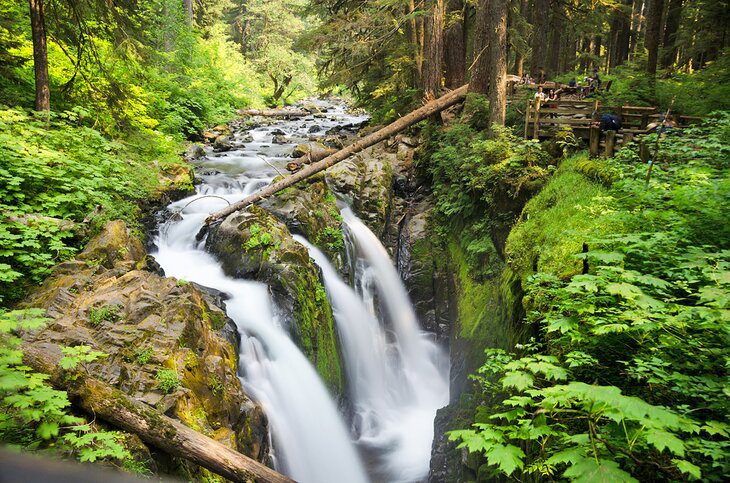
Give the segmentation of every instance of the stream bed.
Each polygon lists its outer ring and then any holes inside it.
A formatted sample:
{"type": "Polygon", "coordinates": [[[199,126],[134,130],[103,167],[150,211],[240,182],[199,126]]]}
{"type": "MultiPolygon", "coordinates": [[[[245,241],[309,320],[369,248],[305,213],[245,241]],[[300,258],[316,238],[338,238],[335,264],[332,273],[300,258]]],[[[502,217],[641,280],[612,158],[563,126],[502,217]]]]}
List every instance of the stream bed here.
{"type": "Polygon", "coordinates": [[[349,114],[343,102],[314,101],[325,113],[232,132],[232,149],[218,154],[209,150],[196,163],[198,184],[194,195],[169,205],[168,211],[181,213],[161,223],[153,255],[166,274],[226,293],[225,310],[240,332],[239,375],[247,393],[264,408],[270,423],[273,462],[276,469],[304,483],[415,482],[427,479],[436,410],[449,403],[448,358],[429,333],[422,331],[402,281],[382,243],[344,202],[340,202],[351,276],[344,278],[324,253],[299,234],[294,235],[322,271],[323,282],[333,311],[347,388],[346,404],[337,404],[314,367],[290,337],[281,311],[266,284],[227,276],[217,258],[205,250],[205,240],[195,239],[207,215],[239,200],[272,181],[286,166],[295,145],[344,127],[360,125],[367,117],[349,114]]]}

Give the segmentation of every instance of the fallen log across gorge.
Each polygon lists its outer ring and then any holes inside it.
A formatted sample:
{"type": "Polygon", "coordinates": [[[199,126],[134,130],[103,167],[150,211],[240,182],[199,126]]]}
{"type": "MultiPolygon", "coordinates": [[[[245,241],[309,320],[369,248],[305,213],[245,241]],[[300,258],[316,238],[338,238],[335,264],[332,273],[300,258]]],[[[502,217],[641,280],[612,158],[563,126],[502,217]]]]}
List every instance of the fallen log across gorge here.
{"type": "Polygon", "coordinates": [[[231,214],[268,197],[332,166],[365,149],[378,143],[431,116],[460,102],[465,97],[469,85],[464,85],[439,98],[427,103],[383,128],[366,136],[321,160],[311,164],[291,175],[285,177],[279,181],[259,190],[240,201],[235,203],[220,211],[213,213],[205,219],[205,226],[222,220],[231,214]]]}
{"type": "Polygon", "coordinates": [[[142,440],[172,455],[186,459],[234,482],[294,483],[293,480],[238,452],[188,427],[176,420],[160,413],[150,406],[134,399],[111,386],[82,372],[75,372],[71,379],[68,373],[60,368],[60,348],[51,344],[23,344],[24,362],[36,371],[50,375],[49,382],[55,387],[67,391],[70,400],[85,411],[123,430],[137,434],[142,440]]]}

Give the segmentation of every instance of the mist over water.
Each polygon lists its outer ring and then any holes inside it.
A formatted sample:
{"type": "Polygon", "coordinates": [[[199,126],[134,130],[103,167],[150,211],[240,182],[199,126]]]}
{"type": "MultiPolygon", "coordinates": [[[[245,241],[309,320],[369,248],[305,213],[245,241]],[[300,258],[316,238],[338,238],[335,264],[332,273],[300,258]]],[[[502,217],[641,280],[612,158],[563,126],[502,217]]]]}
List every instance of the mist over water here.
{"type": "Polygon", "coordinates": [[[154,256],[166,274],[226,293],[225,310],[240,331],[239,375],[247,393],[262,405],[269,419],[277,469],[304,483],[327,483],[379,481],[407,482],[424,480],[428,473],[435,411],[448,403],[448,359],[429,335],[421,330],[403,284],[387,252],[375,235],[347,208],[341,212],[353,243],[348,247],[355,269],[354,288],[347,284],[322,253],[301,237],[294,237],[309,248],[311,256],[321,268],[337,324],[351,407],[343,416],[311,363],[291,340],[281,324],[267,287],[261,283],[227,277],[215,257],[204,250],[204,242],[195,239],[207,215],[239,200],[268,183],[278,174],[272,165],[283,170],[293,145],[272,145],[272,131],[280,129],[292,137],[304,137],[313,121],[325,129],[365,119],[346,115],[342,105],[327,104],[331,113],[322,119],[298,119],[234,134],[235,148],[227,153],[210,153],[197,163],[202,181],[195,195],[171,204],[168,209],[181,214],[160,225],[154,256]],[[369,461],[365,469],[362,454],[369,461]],[[241,142],[246,134],[249,142],[241,142]]]}

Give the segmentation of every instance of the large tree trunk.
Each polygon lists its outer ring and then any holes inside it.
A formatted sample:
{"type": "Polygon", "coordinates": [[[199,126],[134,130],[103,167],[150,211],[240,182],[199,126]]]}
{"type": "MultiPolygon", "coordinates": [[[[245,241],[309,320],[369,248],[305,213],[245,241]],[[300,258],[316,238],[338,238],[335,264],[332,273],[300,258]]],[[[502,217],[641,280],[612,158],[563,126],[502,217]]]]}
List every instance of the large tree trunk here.
{"type": "Polygon", "coordinates": [[[615,66],[623,65],[628,59],[630,46],[631,28],[631,16],[634,0],[625,0],[624,5],[620,11],[619,26],[619,30],[617,40],[615,66]]]}
{"type": "Polygon", "coordinates": [[[463,85],[465,81],[466,61],[466,33],[467,33],[465,5],[463,0],[450,0],[448,5],[447,26],[444,36],[444,55],[445,85],[449,88],[455,88],[463,85]]]}
{"type": "Polygon", "coordinates": [[[645,1],[643,0],[638,0],[634,2],[634,7],[632,12],[630,45],[629,49],[631,55],[635,54],[637,50],[644,21],[643,13],[644,15],[645,1]]]}
{"type": "Polygon", "coordinates": [[[464,85],[406,115],[383,128],[365,137],[320,161],[309,165],[302,170],[256,192],[218,212],[212,214],[205,220],[205,224],[216,222],[239,210],[268,197],[334,165],[346,159],[352,155],[378,143],[399,132],[439,112],[460,102],[466,94],[469,85],[464,85]]]}
{"type": "Polygon", "coordinates": [[[432,98],[438,95],[441,86],[442,72],[442,64],[444,53],[444,41],[443,36],[444,32],[445,0],[434,0],[432,11],[426,25],[426,37],[424,49],[423,78],[423,83],[422,87],[427,98],[432,98]]]}
{"type": "Polygon", "coordinates": [[[29,0],[32,33],[34,66],[35,76],[35,111],[50,111],[50,95],[48,66],[47,43],[44,14],[44,0],[29,0]]]}
{"type": "Polygon", "coordinates": [[[494,124],[505,125],[507,95],[506,91],[507,35],[508,0],[489,0],[490,26],[488,39],[490,55],[490,86],[489,90],[490,108],[490,126],[494,124]]]}
{"type": "Polygon", "coordinates": [[[412,16],[409,21],[409,28],[410,40],[415,53],[414,86],[419,86],[421,81],[422,69],[422,59],[421,54],[422,54],[417,17],[414,16],[415,10],[415,0],[409,0],[408,7],[408,14],[412,16]]]}
{"type": "MultiPolygon", "coordinates": [[[[524,53],[520,49],[516,49],[514,70],[516,75],[520,77],[524,74],[524,53]]],[[[528,0],[520,0],[519,14],[522,22],[526,21],[526,17],[528,4],[528,0]]]]}
{"type": "Polygon", "coordinates": [[[70,400],[87,412],[119,428],[136,434],[144,441],[172,455],[184,458],[234,482],[247,482],[252,480],[275,483],[294,483],[291,479],[240,453],[219,443],[212,439],[193,430],[179,422],[160,413],[144,403],[135,400],[109,385],[81,372],[75,373],[73,378],[59,368],[60,357],[53,354],[60,354],[60,349],[52,344],[27,344],[23,346],[24,362],[38,372],[51,375],[49,381],[53,386],[67,391],[70,400]]]}
{"type": "Polygon", "coordinates": [[[532,55],[530,65],[530,72],[533,77],[538,77],[540,69],[544,69],[547,56],[548,42],[549,30],[548,32],[550,7],[550,0],[535,0],[534,5],[533,20],[532,49],[532,55]]]}
{"type": "Polygon", "coordinates": [[[469,83],[469,91],[477,93],[484,94],[488,93],[490,68],[489,67],[490,54],[488,50],[489,34],[489,4],[490,0],[479,0],[477,7],[475,21],[474,50],[474,60],[470,70],[472,70],[469,83]]]}
{"type": "Polygon", "coordinates": [[[670,0],[669,3],[663,39],[663,45],[665,49],[661,64],[665,69],[671,66],[676,62],[678,53],[677,36],[680,25],[682,14],[683,4],[683,0],[670,0]]]}
{"type": "Polygon", "coordinates": [[[649,10],[647,18],[646,39],[646,48],[648,53],[647,60],[647,72],[651,77],[655,77],[657,69],[659,47],[660,43],[660,34],[663,11],[664,4],[664,0],[649,0],[649,10]]]}
{"type": "Polygon", "coordinates": [[[183,4],[186,16],[187,21],[189,26],[192,26],[193,22],[193,0],[183,0],[183,4]]]}
{"type": "MultiPolygon", "coordinates": [[[[599,58],[601,54],[602,40],[602,36],[595,36],[593,40],[592,47],[593,52],[592,53],[595,58],[599,58]]],[[[600,69],[600,63],[592,59],[591,63],[591,67],[595,68],[600,69]]]]}
{"type": "Polygon", "coordinates": [[[548,55],[548,62],[546,70],[548,76],[552,76],[559,73],[560,65],[560,57],[562,44],[561,39],[563,34],[564,14],[562,3],[556,2],[553,6],[550,21],[550,39],[548,55]]]}

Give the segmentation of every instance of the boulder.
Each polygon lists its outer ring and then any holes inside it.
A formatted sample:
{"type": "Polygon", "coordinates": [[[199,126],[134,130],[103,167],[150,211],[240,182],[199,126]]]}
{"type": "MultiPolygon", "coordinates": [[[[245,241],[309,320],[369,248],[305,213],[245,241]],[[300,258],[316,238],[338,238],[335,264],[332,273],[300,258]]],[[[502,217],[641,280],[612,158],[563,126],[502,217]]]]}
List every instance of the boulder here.
{"type": "Polygon", "coordinates": [[[336,267],[343,268],[345,264],[344,237],[342,230],[342,219],[337,206],[336,198],[327,185],[323,175],[315,175],[261,202],[261,206],[274,215],[288,227],[291,232],[301,234],[311,242],[325,252],[336,267]]]}
{"type": "Polygon", "coordinates": [[[230,136],[226,135],[221,135],[217,137],[216,136],[213,146],[214,151],[219,152],[229,151],[233,148],[230,136]]]}
{"type": "Polygon", "coordinates": [[[275,134],[272,139],[272,143],[274,144],[278,144],[282,145],[283,144],[287,144],[289,141],[287,137],[283,134],[275,134]]]}
{"type": "Polygon", "coordinates": [[[310,258],[306,248],[294,240],[286,226],[273,215],[256,205],[230,215],[219,225],[211,227],[205,247],[219,259],[226,274],[230,276],[256,280],[268,285],[282,314],[290,314],[285,322],[286,328],[295,342],[314,365],[328,387],[336,394],[342,394],[343,383],[332,312],[321,281],[319,270],[310,258]]]}
{"type": "Polygon", "coordinates": [[[184,154],[184,158],[189,161],[194,161],[199,159],[205,156],[205,152],[204,147],[197,143],[192,143],[188,148],[184,154]]]}
{"type": "MultiPolygon", "coordinates": [[[[85,369],[99,379],[181,421],[188,426],[262,462],[268,461],[268,424],[262,409],[247,397],[237,375],[237,349],[222,335],[227,319],[224,311],[213,303],[214,298],[189,283],[161,276],[146,269],[148,257],[138,239],[133,236],[122,221],[113,221],[106,226],[103,232],[92,240],[78,258],[56,266],[43,285],[34,290],[24,302],[24,307],[43,307],[51,321],[45,328],[24,334],[24,340],[50,351],[58,350],[59,346],[87,345],[108,355],[91,363],[85,369]]],[[[205,470],[183,462],[196,479],[205,475],[205,470]]]]}
{"type": "Polygon", "coordinates": [[[313,125],[308,129],[308,133],[312,134],[313,133],[317,133],[321,131],[322,131],[322,127],[318,125],[313,125]]]}

